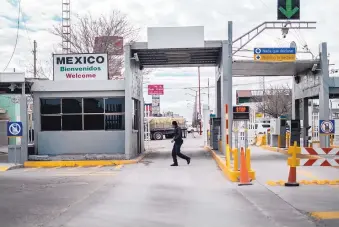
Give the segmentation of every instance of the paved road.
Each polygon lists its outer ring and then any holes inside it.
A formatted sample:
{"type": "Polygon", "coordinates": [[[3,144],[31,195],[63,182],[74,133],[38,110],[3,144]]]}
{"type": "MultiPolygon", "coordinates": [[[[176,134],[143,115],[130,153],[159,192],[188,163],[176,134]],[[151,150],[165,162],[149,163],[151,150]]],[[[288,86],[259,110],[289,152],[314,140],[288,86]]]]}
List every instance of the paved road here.
{"type": "Polygon", "coordinates": [[[35,226],[44,227],[107,227],[116,226],[123,227],[127,226],[150,227],[166,226],[181,227],[231,226],[242,227],[282,226],[293,227],[305,227],[316,226],[307,215],[300,212],[261,183],[248,187],[240,188],[226,180],[208,153],[200,146],[203,140],[190,138],[185,140],[183,152],[192,157],[192,163],[188,166],[185,161],[179,160],[179,167],[169,167],[172,162],[170,155],[171,145],[169,141],[153,142],[150,146],[151,152],[140,164],[115,167],[62,169],[21,169],[0,173],[0,214],[1,226],[12,227],[31,227],[35,226]]]}

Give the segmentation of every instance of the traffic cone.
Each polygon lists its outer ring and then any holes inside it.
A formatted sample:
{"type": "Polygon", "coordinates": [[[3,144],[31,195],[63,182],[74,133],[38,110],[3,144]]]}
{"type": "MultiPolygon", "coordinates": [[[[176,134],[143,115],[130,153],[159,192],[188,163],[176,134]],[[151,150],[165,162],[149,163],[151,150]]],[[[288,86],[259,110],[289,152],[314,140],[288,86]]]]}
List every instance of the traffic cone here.
{"type": "Polygon", "coordinates": [[[241,148],[241,158],[240,175],[240,181],[238,185],[239,186],[248,185],[252,185],[251,180],[249,178],[248,170],[246,164],[246,159],[245,155],[244,148],[241,148]]]}
{"type": "Polygon", "coordinates": [[[296,179],[296,167],[290,167],[289,173],[288,182],[285,183],[285,186],[290,187],[294,187],[299,186],[299,184],[296,179]]]}

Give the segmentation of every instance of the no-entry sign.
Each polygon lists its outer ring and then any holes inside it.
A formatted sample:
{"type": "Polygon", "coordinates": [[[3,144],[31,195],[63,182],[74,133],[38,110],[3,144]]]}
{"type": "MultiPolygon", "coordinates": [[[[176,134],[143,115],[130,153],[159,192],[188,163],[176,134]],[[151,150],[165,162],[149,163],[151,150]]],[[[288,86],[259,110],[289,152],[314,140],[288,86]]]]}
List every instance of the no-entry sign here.
{"type": "Polygon", "coordinates": [[[162,85],[148,85],[148,95],[164,95],[164,86],[162,85]]]}

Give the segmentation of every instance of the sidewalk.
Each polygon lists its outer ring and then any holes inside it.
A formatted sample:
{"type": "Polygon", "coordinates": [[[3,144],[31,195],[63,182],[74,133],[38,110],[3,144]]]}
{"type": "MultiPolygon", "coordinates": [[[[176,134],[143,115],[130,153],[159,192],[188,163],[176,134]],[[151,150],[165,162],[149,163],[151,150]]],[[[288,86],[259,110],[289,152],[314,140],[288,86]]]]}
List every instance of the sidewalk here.
{"type": "Polygon", "coordinates": [[[4,154],[8,154],[8,146],[0,146],[0,154],[3,153],[4,154]]]}

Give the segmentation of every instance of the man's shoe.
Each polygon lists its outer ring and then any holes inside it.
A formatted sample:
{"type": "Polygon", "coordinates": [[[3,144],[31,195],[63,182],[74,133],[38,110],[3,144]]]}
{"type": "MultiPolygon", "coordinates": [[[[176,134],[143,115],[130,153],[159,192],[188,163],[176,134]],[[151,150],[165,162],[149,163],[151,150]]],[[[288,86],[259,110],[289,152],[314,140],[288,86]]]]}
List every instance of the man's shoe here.
{"type": "Polygon", "coordinates": [[[175,163],[170,166],[178,166],[178,164],[175,164],[175,163]]]}
{"type": "Polygon", "coordinates": [[[189,165],[191,160],[191,158],[188,158],[187,161],[188,166],[189,165]]]}

